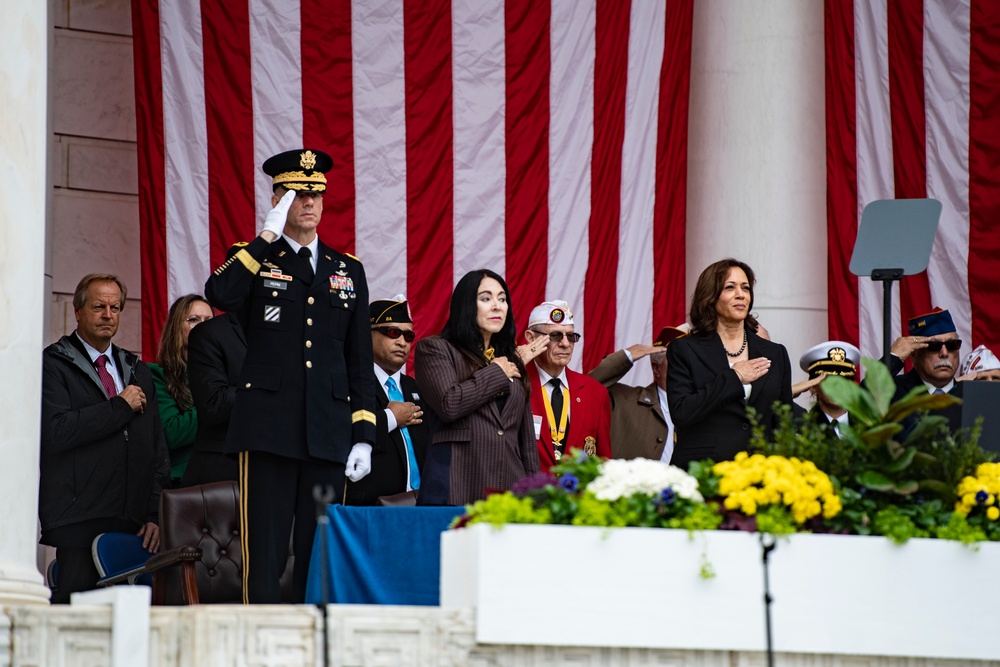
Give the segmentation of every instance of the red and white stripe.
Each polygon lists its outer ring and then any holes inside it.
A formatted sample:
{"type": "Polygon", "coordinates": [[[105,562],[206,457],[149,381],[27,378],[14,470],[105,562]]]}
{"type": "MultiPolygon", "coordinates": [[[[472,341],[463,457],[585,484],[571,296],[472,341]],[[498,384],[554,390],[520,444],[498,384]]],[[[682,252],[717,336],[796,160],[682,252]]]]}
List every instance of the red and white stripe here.
{"type": "Polygon", "coordinates": [[[151,355],[170,302],[186,293],[199,291],[232,242],[252,238],[270,204],[271,186],[258,166],[271,154],[303,145],[327,150],[335,158],[320,236],[330,245],[358,255],[365,264],[373,298],[406,292],[420,336],[438,332],[445,321],[453,283],[468,270],[486,266],[503,274],[511,287],[517,325],[523,329],[529,309],[547,297],[569,300],[585,337],[574,366],[590,368],[614,348],[650,339],[659,326],[684,320],[684,233],[692,0],[316,0],[305,4],[290,0],[161,0],[134,4],[143,258],[143,348],[151,355]]]}
{"type": "Polygon", "coordinates": [[[882,285],[850,274],[848,267],[862,210],[873,199],[934,197],[942,202],[943,209],[927,272],[904,279],[893,293],[893,337],[905,333],[905,321],[937,307],[950,309],[963,342],[963,355],[981,343],[994,348],[1000,343],[1000,318],[994,288],[995,276],[1000,275],[1000,236],[995,229],[1000,212],[1000,74],[1000,4],[984,0],[826,0],[827,133],[830,337],[859,344],[864,356],[882,356],[882,285]]]}

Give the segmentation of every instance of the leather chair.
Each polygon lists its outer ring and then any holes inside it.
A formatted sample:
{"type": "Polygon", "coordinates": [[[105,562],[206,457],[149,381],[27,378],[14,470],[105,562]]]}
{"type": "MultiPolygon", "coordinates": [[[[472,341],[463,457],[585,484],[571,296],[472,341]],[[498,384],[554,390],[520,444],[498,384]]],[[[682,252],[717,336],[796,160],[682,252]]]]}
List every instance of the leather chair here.
{"type": "MultiPolygon", "coordinates": [[[[138,573],[153,572],[152,603],[159,605],[214,603],[242,603],[242,564],[240,534],[240,503],[238,486],[233,480],[162,491],[160,501],[160,552],[135,571],[123,573],[102,581],[100,586],[134,582],[138,573]]],[[[290,552],[289,560],[281,582],[284,601],[289,601],[294,557],[290,552]]]]}

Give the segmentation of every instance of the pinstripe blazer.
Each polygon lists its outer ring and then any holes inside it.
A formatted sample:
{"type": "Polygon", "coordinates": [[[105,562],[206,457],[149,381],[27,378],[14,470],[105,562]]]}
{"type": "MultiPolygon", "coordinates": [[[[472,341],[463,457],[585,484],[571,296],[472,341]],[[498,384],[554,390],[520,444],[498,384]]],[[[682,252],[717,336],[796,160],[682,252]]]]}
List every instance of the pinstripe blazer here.
{"type": "Polygon", "coordinates": [[[483,498],[485,488],[509,489],[519,479],[539,471],[539,461],[534,435],[530,404],[523,384],[519,381],[510,382],[499,366],[474,359],[439,336],[431,336],[417,342],[414,357],[414,372],[418,388],[427,406],[433,411],[436,422],[422,475],[420,503],[458,505],[467,504],[483,498]],[[508,394],[503,410],[499,409],[496,399],[501,394],[508,394]]]}

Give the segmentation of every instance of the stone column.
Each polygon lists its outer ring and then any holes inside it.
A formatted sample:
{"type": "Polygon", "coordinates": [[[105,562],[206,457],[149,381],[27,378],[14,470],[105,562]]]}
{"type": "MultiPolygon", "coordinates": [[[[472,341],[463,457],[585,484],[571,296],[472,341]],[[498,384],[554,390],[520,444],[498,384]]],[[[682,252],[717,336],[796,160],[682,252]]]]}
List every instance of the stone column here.
{"type": "Polygon", "coordinates": [[[0,413],[3,425],[0,437],[0,604],[45,603],[50,595],[36,566],[38,477],[43,313],[47,301],[44,275],[47,181],[47,123],[48,3],[43,1],[0,0],[0,97],[4,107],[0,119],[0,267],[0,364],[5,374],[0,386],[0,413]]]}
{"type": "Polygon", "coordinates": [[[793,367],[793,382],[806,377],[797,367],[802,352],[827,338],[827,311],[824,58],[823,0],[756,0],[738,3],[727,0],[700,0],[694,3],[689,156],[687,247],[687,291],[689,298],[700,272],[709,264],[730,255],[748,263],[756,272],[755,312],[774,340],[787,346],[793,367]]]}

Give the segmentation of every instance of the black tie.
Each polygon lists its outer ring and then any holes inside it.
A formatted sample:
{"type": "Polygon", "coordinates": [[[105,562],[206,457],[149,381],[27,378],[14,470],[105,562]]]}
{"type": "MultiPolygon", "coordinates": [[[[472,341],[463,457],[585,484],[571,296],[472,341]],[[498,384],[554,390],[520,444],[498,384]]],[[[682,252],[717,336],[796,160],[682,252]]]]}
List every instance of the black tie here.
{"type": "MultiPolygon", "coordinates": [[[[561,381],[557,378],[553,378],[548,382],[552,387],[551,397],[550,401],[555,422],[549,426],[557,431],[563,410],[563,393],[561,389],[561,381]]],[[[561,443],[554,443],[556,451],[563,452],[567,438],[569,427],[569,423],[567,418],[566,429],[561,443]]]]}
{"type": "Polygon", "coordinates": [[[311,261],[311,250],[307,247],[301,247],[297,254],[301,257],[305,264],[306,274],[308,277],[308,281],[311,283],[314,277],[314,272],[311,261]]]}

